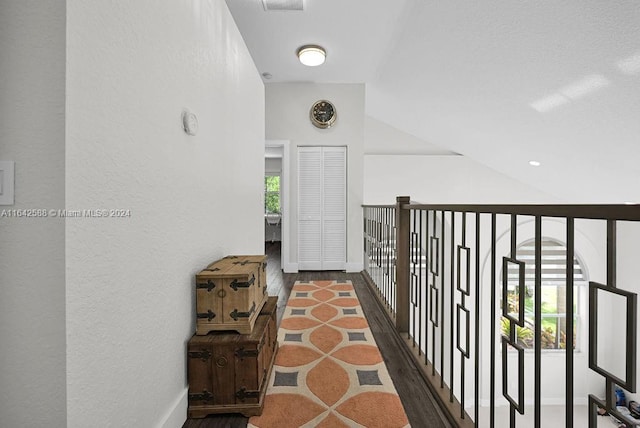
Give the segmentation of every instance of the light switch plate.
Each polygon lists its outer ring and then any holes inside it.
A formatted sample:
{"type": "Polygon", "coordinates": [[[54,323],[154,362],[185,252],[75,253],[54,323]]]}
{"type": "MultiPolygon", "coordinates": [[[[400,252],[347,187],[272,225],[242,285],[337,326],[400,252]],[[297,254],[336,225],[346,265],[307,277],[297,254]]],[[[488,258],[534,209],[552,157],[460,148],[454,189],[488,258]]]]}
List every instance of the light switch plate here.
{"type": "Polygon", "coordinates": [[[14,205],[14,161],[0,161],[0,205],[14,205]]]}

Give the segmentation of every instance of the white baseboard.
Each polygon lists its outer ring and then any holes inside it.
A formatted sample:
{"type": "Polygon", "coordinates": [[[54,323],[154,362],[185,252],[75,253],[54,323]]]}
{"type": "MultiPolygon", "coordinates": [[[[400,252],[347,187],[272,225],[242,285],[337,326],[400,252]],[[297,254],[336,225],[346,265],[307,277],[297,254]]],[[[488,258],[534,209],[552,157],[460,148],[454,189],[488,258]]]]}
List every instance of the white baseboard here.
{"type": "Polygon", "coordinates": [[[296,263],[286,263],[283,265],[283,269],[284,273],[298,273],[298,264],[296,263]]]}
{"type": "MultiPolygon", "coordinates": [[[[363,269],[363,263],[346,263],[345,268],[346,272],[351,273],[360,273],[363,269]]],[[[297,263],[285,263],[282,270],[286,273],[298,273],[299,269],[297,263]]]]}
{"type": "Polygon", "coordinates": [[[363,264],[364,263],[361,262],[357,263],[346,263],[345,268],[346,272],[349,273],[358,273],[362,271],[363,269],[363,264]]]}
{"type": "Polygon", "coordinates": [[[182,427],[187,418],[188,396],[188,388],[185,388],[180,394],[158,426],[160,428],[178,428],[182,427]]]}

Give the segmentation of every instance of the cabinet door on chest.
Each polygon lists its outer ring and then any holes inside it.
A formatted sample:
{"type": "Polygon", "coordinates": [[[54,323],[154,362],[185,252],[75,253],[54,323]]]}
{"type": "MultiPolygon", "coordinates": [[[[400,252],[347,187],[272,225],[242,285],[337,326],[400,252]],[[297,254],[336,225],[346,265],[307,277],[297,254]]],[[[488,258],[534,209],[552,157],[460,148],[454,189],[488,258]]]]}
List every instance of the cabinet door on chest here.
{"type": "Polygon", "coordinates": [[[197,335],[203,335],[218,330],[235,330],[241,333],[246,334],[251,332],[261,309],[267,298],[265,277],[266,271],[266,255],[257,256],[229,256],[210,265],[196,275],[197,335]]]}

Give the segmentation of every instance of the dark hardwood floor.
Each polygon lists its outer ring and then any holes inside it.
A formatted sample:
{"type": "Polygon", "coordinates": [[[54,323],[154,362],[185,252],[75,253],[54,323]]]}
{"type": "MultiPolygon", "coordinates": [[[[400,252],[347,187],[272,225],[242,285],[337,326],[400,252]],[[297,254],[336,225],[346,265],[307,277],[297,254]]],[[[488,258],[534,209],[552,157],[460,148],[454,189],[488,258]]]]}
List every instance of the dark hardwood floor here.
{"type": "MultiPolygon", "coordinates": [[[[306,281],[323,279],[352,280],[366,317],[392,379],[404,406],[411,425],[417,427],[437,428],[450,426],[435,403],[434,399],[419,371],[405,353],[401,351],[403,345],[399,341],[390,322],[380,307],[361,274],[332,271],[313,271],[288,274],[282,272],[280,258],[280,242],[265,243],[265,253],[268,257],[267,273],[268,293],[272,296],[278,296],[278,325],[281,321],[293,284],[298,280],[306,281]]],[[[212,415],[202,419],[188,419],[182,428],[246,428],[249,419],[239,415],[212,415]]]]}

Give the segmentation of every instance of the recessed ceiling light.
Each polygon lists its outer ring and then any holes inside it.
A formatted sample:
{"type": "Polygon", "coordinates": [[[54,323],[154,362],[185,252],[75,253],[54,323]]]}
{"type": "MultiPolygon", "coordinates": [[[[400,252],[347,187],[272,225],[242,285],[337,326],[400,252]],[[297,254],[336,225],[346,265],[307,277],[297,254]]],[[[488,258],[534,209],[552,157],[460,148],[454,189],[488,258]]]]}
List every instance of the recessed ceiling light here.
{"type": "Polygon", "coordinates": [[[529,160],[529,165],[536,167],[540,166],[542,164],[538,161],[532,160],[530,162],[529,160]]]}
{"type": "Polygon", "coordinates": [[[315,45],[306,45],[299,48],[297,52],[297,55],[301,63],[307,66],[319,66],[325,62],[326,52],[321,46],[315,45]]]}
{"type": "Polygon", "coordinates": [[[268,72],[263,72],[265,73],[262,73],[263,78],[268,80],[272,78],[272,74],[268,72]]]}

